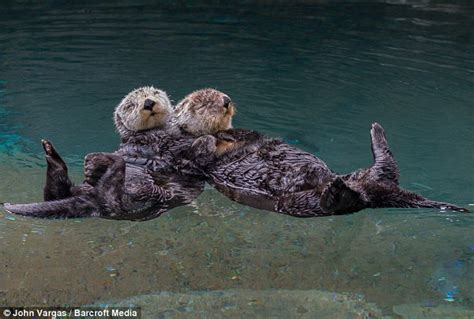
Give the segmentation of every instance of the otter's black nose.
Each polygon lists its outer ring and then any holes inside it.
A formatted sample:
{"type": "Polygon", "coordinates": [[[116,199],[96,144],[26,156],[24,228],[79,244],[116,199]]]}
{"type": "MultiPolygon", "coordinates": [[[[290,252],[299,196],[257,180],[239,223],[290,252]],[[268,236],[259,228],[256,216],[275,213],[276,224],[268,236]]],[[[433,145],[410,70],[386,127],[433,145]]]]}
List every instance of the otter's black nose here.
{"type": "Polygon", "coordinates": [[[155,105],[155,101],[154,101],[150,99],[146,99],[144,103],[144,109],[146,110],[150,110],[150,111],[152,110],[154,105],[155,105]]]}
{"type": "Polygon", "coordinates": [[[222,105],[226,108],[228,108],[231,102],[231,100],[228,96],[224,96],[223,99],[224,104],[222,105]]]}

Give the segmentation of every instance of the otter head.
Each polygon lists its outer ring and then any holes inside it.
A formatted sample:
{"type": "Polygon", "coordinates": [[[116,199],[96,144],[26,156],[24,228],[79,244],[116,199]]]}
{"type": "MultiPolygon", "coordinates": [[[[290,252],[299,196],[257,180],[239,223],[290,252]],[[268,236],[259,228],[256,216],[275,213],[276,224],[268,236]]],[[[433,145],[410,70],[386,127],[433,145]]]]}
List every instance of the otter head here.
{"type": "Polygon", "coordinates": [[[175,110],[176,124],[185,131],[196,136],[202,135],[213,134],[219,131],[232,128],[232,118],[235,113],[235,106],[227,95],[219,91],[212,89],[201,89],[188,95],[177,105],[175,110]]]}
{"type": "Polygon", "coordinates": [[[164,127],[172,111],[170,100],[165,92],[151,86],[136,89],[129,93],[120,103],[116,108],[114,114],[114,119],[117,130],[122,138],[126,137],[131,133],[156,128],[164,127]]]}

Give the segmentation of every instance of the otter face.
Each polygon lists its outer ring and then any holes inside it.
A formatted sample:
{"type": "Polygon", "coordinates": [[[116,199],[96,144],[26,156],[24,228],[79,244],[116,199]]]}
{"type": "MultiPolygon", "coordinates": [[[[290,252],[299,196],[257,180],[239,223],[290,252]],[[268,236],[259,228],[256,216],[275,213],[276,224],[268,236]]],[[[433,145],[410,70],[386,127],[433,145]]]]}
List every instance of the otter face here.
{"type": "Polygon", "coordinates": [[[194,92],[186,96],[176,107],[175,111],[177,124],[186,131],[194,135],[202,135],[213,134],[219,131],[226,130],[232,128],[232,118],[235,113],[235,106],[227,95],[219,91],[212,89],[203,89],[194,92]]]}
{"type": "Polygon", "coordinates": [[[134,90],[124,97],[120,104],[116,107],[114,115],[115,124],[121,136],[122,136],[131,131],[134,132],[141,131],[153,128],[157,128],[164,127],[172,110],[170,101],[167,95],[164,91],[150,87],[143,87],[134,90]]]}

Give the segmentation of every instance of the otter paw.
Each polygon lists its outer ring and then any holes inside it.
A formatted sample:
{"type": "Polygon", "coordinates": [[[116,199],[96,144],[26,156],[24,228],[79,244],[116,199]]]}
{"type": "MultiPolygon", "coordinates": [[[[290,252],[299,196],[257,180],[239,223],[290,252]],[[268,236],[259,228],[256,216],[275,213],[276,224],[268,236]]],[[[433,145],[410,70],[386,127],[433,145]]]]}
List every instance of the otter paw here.
{"type": "Polygon", "coordinates": [[[113,164],[116,160],[120,158],[120,156],[108,153],[90,153],[85,156],[84,161],[84,165],[93,168],[97,166],[109,166],[113,164]]]}
{"type": "Polygon", "coordinates": [[[197,155],[206,155],[213,154],[216,150],[217,145],[217,140],[214,136],[208,135],[206,135],[199,138],[193,142],[192,147],[193,152],[197,155]]]}
{"type": "Polygon", "coordinates": [[[214,136],[210,135],[207,135],[200,137],[196,140],[193,142],[192,146],[193,148],[204,149],[212,149],[216,144],[217,139],[214,136]]]}
{"type": "Polygon", "coordinates": [[[84,173],[85,181],[91,185],[95,185],[100,178],[104,175],[107,170],[119,157],[115,155],[106,153],[91,153],[85,156],[84,163],[84,173]]]}

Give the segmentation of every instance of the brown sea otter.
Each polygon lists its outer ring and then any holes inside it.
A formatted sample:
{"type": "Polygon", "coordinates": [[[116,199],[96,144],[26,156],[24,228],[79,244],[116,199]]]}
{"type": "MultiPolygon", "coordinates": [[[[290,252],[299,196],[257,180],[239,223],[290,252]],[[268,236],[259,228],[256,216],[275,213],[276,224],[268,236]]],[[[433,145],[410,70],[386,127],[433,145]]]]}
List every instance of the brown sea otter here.
{"type": "Polygon", "coordinates": [[[182,169],[190,174],[194,172],[205,175],[209,183],[231,199],[249,206],[299,217],[312,217],[353,213],[368,208],[398,207],[403,208],[436,208],[467,212],[467,209],[448,203],[433,201],[399,187],[399,173],[398,166],[388,146],[383,129],[379,124],[373,123],[371,131],[371,138],[374,163],[370,168],[358,170],[348,175],[339,175],[334,172],[321,160],[313,155],[277,139],[267,138],[255,131],[233,129],[201,137],[195,141],[187,154],[188,162],[182,169]]]}
{"type": "Polygon", "coordinates": [[[114,153],[95,153],[87,155],[85,159],[85,183],[74,187],[67,174],[67,166],[49,141],[43,141],[48,167],[44,194],[46,202],[29,204],[4,205],[8,211],[18,214],[39,217],[77,217],[96,216],[115,219],[145,220],[157,217],[171,208],[189,203],[201,193],[204,185],[203,181],[190,176],[178,175],[174,169],[183,152],[189,148],[198,134],[211,134],[223,129],[230,129],[234,108],[228,97],[220,92],[203,90],[191,93],[197,112],[191,115],[178,112],[181,104],[189,101],[189,96],[178,105],[176,114],[172,114],[168,98],[164,92],[151,88],[142,88],[132,92],[124,98],[115,111],[115,123],[122,139],[120,149],[114,153]]]}
{"type": "MultiPolygon", "coordinates": [[[[151,87],[142,87],[132,91],[123,98],[114,111],[114,120],[116,129],[121,137],[121,141],[126,144],[129,139],[136,135],[141,135],[144,130],[146,132],[152,129],[161,130],[165,129],[173,110],[169,99],[165,91],[151,87]]],[[[111,165],[111,160],[107,157],[101,157],[97,155],[101,153],[86,155],[84,162],[84,171],[85,179],[82,184],[75,186],[69,178],[67,166],[53,146],[48,140],[42,140],[42,145],[45,152],[45,157],[47,165],[46,183],[44,189],[44,200],[48,201],[66,198],[86,192],[92,187],[105,172],[107,167],[111,165]]],[[[122,148],[121,149],[115,153],[121,152],[122,148]]]]}

